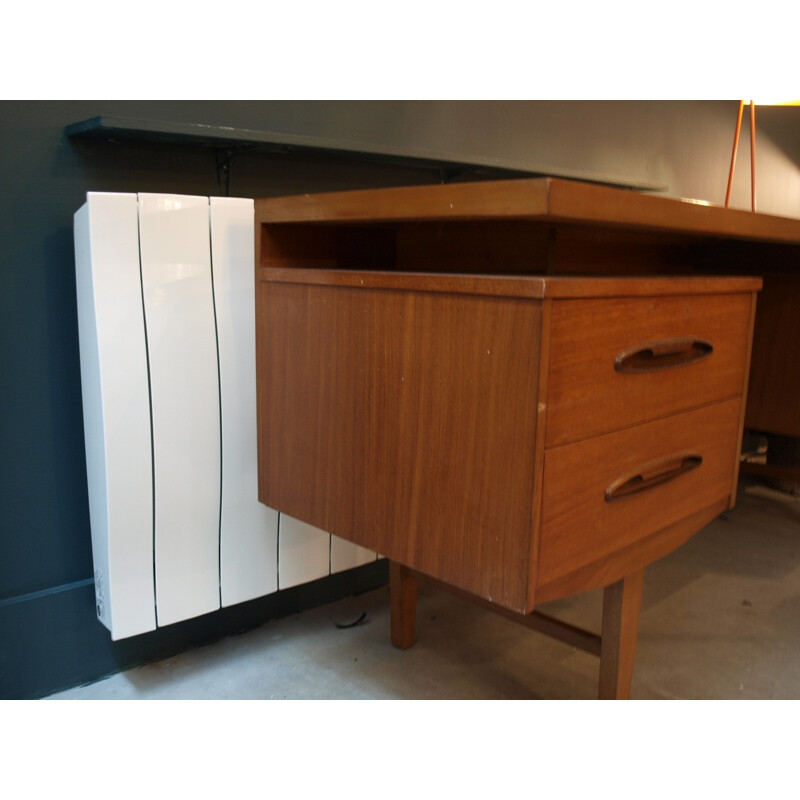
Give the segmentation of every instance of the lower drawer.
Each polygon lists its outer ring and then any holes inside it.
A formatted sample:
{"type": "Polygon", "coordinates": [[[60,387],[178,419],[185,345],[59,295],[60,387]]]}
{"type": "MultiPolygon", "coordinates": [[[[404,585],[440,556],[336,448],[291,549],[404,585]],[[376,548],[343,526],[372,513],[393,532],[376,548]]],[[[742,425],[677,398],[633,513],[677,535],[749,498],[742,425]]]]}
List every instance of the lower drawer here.
{"type": "Polygon", "coordinates": [[[537,585],[548,584],[588,565],[612,558],[615,553],[732,495],[735,472],[741,399],[733,399],[630,428],[546,451],[537,577],[537,585]]]}

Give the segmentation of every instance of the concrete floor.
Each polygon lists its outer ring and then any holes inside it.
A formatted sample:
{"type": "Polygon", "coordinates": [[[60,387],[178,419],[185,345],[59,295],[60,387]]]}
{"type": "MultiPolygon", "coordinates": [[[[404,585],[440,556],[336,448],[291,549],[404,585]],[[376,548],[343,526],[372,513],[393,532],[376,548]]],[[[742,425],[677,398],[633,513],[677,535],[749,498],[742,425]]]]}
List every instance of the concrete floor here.
{"type": "MultiPolygon", "coordinates": [[[[52,695],[49,699],[586,699],[596,696],[598,659],[529,630],[440,591],[420,587],[416,646],[402,652],[389,643],[388,587],[284,619],[268,622],[256,630],[85,686],[52,695]],[[366,613],[363,624],[339,629],[335,623],[350,623],[366,613]]],[[[636,699],[800,699],[800,500],[754,485],[741,487],[737,508],[714,522],[677,551],[647,569],[632,697],[636,699]]],[[[539,608],[580,626],[599,630],[602,593],[598,591],[544,605],[539,608]]]]}

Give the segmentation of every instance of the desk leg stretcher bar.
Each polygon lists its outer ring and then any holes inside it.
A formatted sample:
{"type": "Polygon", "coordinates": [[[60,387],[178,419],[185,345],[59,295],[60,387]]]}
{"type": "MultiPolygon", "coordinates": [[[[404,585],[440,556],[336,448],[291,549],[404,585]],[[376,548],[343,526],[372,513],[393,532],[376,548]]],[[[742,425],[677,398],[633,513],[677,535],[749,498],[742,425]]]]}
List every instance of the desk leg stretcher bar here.
{"type": "Polygon", "coordinates": [[[529,614],[516,613],[392,561],[389,566],[390,576],[391,638],[393,645],[401,649],[406,649],[414,644],[416,639],[416,611],[419,580],[468,600],[501,616],[599,657],[600,663],[598,699],[629,699],[632,680],[643,586],[644,570],[640,570],[605,588],[603,598],[602,635],[598,635],[536,611],[529,614]]]}

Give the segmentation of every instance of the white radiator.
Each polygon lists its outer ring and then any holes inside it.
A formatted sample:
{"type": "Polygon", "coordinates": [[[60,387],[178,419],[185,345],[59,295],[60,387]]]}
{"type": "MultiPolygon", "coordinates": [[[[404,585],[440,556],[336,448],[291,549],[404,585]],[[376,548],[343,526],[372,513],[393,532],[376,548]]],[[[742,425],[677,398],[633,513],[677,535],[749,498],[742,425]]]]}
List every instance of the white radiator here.
{"type": "Polygon", "coordinates": [[[154,194],[90,193],[75,217],[76,278],[87,471],[98,618],[118,640],[376,560],[376,554],[257,503],[254,257],[253,200],[154,194]]]}

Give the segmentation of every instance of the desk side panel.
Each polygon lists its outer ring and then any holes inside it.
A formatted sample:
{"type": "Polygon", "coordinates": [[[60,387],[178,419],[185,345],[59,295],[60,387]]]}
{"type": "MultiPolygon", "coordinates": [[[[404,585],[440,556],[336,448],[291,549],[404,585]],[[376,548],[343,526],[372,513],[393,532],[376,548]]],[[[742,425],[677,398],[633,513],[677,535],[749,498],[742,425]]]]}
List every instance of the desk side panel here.
{"type": "Polygon", "coordinates": [[[261,501],[296,518],[425,573],[513,609],[524,611],[531,526],[541,303],[532,300],[410,291],[292,284],[263,280],[259,281],[259,488],[261,501]]]}
{"type": "Polygon", "coordinates": [[[764,287],[758,298],[758,309],[752,346],[752,367],[750,372],[746,426],[754,430],[800,438],[800,361],[796,344],[800,341],[800,275],[777,275],[769,274],[764,276],[764,287]]]}

